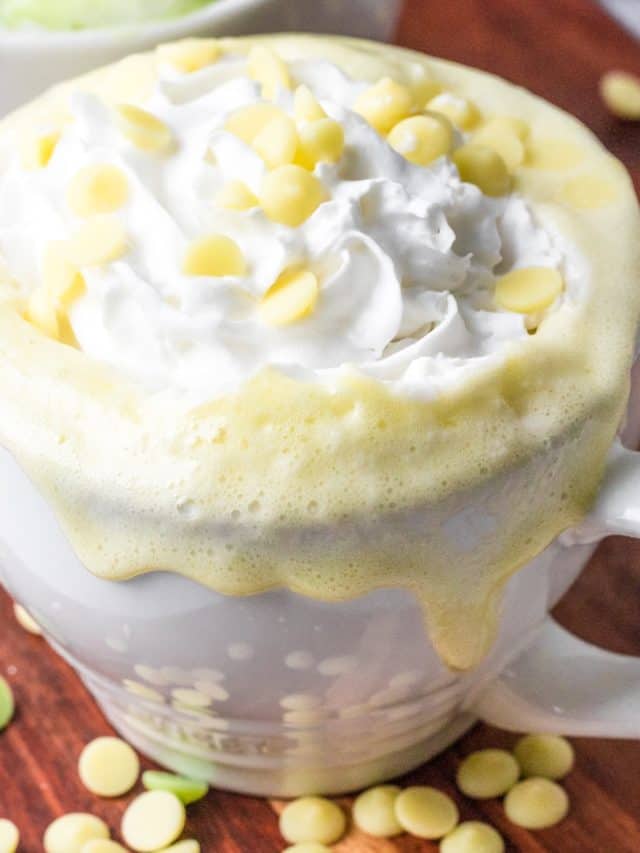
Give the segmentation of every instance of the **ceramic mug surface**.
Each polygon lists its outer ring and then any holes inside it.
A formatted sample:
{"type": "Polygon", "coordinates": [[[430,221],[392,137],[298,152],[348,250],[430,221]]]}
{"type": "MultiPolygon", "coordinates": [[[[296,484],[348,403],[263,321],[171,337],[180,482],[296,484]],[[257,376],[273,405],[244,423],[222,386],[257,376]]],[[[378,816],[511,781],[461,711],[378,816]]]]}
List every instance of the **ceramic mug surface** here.
{"type": "MultiPolygon", "coordinates": [[[[243,598],[221,596],[178,575],[155,573],[117,584],[93,577],[75,556],[51,509],[5,450],[0,451],[0,576],[11,593],[31,611],[56,649],[72,662],[115,726],[140,749],[171,768],[205,778],[219,786],[250,793],[289,796],[312,792],[337,793],[369,785],[414,768],[454,740],[479,716],[510,729],[640,737],[639,662],[593,649],[569,636],[548,619],[550,609],[573,582],[607,527],[622,523],[625,532],[635,532],[627,510],[640,492],[640,465],[631,451],[617,451],[632,467],[632,481],[620,482],[620,466],[612,463],[602,497],[582,533],[564,534],[509,581],[498,639],[484,663],[465,675],[448,670],[440,661],[424,630],[421,606],[404,590],[381,590],[347,603],[323,603],[280,590],[243,598]],[[591,692],[561,688],[579,662],[581,685],[591,684],[591,692]]],[[[636,383],[626,438],[638,441],[640,418],[635,401],[640,384],[636,383]]]]}

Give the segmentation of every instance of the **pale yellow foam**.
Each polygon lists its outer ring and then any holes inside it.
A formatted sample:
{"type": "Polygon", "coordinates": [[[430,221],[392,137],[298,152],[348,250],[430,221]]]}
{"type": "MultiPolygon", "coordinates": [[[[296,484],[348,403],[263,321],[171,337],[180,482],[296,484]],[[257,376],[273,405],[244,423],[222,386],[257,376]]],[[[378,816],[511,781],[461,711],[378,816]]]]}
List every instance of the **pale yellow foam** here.
{"type": "MultiPolygon", "coordinates": [[[[246,54],[253,44],[266,44],[284,60],[324,58],[371,85],[389,76],[416,95],[426,81],[469,98],[483,115],[504,114],[527,123],[536,169],[527,159],[523,184],[540,220],[559,230],[586,259],[582,294],[548,313],[536,334],[511,345],[502,359],[433,401],[398,398],[382,385],[347,371],[334,391],[266,369],[235,392],[191,412],[151,397],[110,369],[45,336],[21,317],[20,288],[0,275],[0,442],[12,451],[53,506],[80,559],[97,575],[118,580],[151,570],[178,571],[222,593],[247,594],[281,585],[318,599],[343,600],[377,588],[404,587],[421,599],[431,638],[450,667],[467,668],[482,658],[494,638],[503,585],[513,572],[586,512],[598,488],[606,455],[624,410],[640,302],[637,204],[626,173],[582,125],[544,102],[492,76],[395,48],[341,39],[288,36],[269,39],[221,40],[220,50],[246,54]],[[616,189],[612,202],[594,211],[552,201],[578,171],[593,173],[616,189]],[[461,551],[459,530],[469,530],[464,512],[476,500],[500,526],[461,551]],[[185,525],[180,508],[186,494],[200,523],[185,525]],[[548,139],[560,144],[561,158],[550,156],[548,139]]],[[[66,85],[0,124],[0,170],[10,150],[9,140],[64,119],[70,86],[66,85]]],[[[134,98],[131,77],[146,81],[156,60],[149,55],[86,77],[81,85],[117,104],[134,98]]],[[[301,208],[288,209],[273,186],[274,215],[298,218],[301,208]]]]}

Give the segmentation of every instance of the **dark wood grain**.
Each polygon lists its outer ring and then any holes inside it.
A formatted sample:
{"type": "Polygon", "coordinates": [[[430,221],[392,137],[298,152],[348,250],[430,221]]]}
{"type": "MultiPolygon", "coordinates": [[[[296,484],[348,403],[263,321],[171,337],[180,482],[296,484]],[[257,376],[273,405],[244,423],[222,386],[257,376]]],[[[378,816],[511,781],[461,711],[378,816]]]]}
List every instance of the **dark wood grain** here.
{"type": "MultiPolygon", "coordinates": [[[[598,78],[611,66],[640,72],[640,47],[589,0],[408,0],[397,38],[401,44],[491,70],[529,88],[581,117],[627,165],[640,190],[640,126],[616,122],[603,108],[597,94],[598,78]]],[[[0,593],[0,671],[14,687],[19,710],[14,723],[0,737],[0,816],[11,816],[22,828],[24,853],[42,853],[42,831],[55,816],[70,810],[89,810],[105,818],[116,829],[126,801],[101,801],[87,793],[77,778],[75,766],[79,751],[89,739],[111,730],[72,670],[39,639],[29,636],[14,623],[8,598],[0,593]]],[[[640,743],[585,740],[577,743],[578,765],[566,783],[574,806],[569,818],[557,828],[533,835],[513,827],[505,819],[499,801],[475,804],[460,799],[463,817],[487,819],[503,832],[513,851],[571,853],[639,853],[640,841],[640,743]]],[[[625,653],[640,653],[640,544],[612,538],[602,545],[585,573],[560,606],[557,615],[563,623],[588,640],[625,653]]],[[[204,853],[275,853],[285,847],[278,833],[274,803],[213,791],[207,799],[189,809],[189,830],[200,839],[204,853]]],[[[452,781],[459,758],[478,746],[511,744],[513,737],[479,725],[452,749],[403,781],[434,784],[454,794],[452,781]]],[[[406,838],[391,842],[371,842],[353,833],[334,849],[340,853],[424,853],[436,846],[406,838]]]]}

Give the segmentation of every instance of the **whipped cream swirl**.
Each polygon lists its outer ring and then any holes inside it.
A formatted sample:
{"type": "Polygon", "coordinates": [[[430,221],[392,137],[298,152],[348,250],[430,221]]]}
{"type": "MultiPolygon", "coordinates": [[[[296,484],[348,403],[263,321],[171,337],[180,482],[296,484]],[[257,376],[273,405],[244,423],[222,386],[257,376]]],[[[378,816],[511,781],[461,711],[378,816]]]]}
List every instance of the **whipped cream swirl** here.
{"type": "MultiPolygon", "coordinates": [[[[109,364],[153,393],[176,395],[194,404],[227,393],[267,365],[303,379],[334,385],[342,371],[354,369],[410,395],[430,397],[502,355],[507,344],[528,335],[522,315],[496,310],[492,299],[496,276],[517,266],[562,266],[564,256],[554,237],[538,223],[523,197],[488,198],[476,186],[462,182],[452,161],[443,157],[427,168],[410,164],[351,108],[365,85],[352,80],[331,64],[314,60],[291,63],[292,79],[309,86],[329,116],[340,122],[345,132],[345,154],[336,165],[320,164],[314,172],[327,188],[328,198],[302,226],[293,229],[270,221],[259,208],[241,212],[217,209],[212,199],[229,180],[240,179],[257,194],[267,170],[261,157],[249,146],[223,128],[230,113],[261,100],[259,86],[247,77],[245,59],[227,56],[214,65],[188,76],[164,67],[156,90],[145,106],[171,128],[178,144],[170,157],[152,156],[127,144],[114,125],[111,110],[96,97],[77,91],[70,105],[76,119],[66,129],[46,169],[25,172],[17,159],[0,178],[0,251],[27,294],[39,284],[42,256],[49,241],[67,238],[79,224],[65,203],[68,184],[80,167],[95,163],[114,163],[127,175],[131,195],[119,214],[132,244],[126,256],[104,267],[83,270],[87,291],[71,307],[69,319],[80,348],[90,357],[109,364]],[[315,272],[322,287],[315,312],[290,326],[268,326],[256,306],[280,274],[296,264],[315,272]],[[239,245],[248,264],[242,277],[206,278],[186,276],[181,261],[191,240],[208,233],[226,234],[239,245]]],[[[282,91],[278,105],[292,114],[292,94],[282,91]]]]}

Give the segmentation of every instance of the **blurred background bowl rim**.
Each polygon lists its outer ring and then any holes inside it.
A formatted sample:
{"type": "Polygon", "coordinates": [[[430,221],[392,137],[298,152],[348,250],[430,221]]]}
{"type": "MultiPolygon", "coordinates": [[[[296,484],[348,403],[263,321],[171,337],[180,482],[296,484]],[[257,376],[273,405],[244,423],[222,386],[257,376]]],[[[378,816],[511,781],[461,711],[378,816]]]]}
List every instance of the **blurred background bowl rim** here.
{"type": "Polygon", "coordinates": [[[272,2],[272,0],[212,0],[207,5],[186,14],[171,18],[152,21],[148,23],[126,24],[112,27],[71,30],[50,30],[38,27],[13,29],[0,28],[0,49],[9,51],[29,49],[45,50],[54,53],[82,47],[107,48],[126,43],[160,42],[194,34],[194,28],[215,24],[223,24],[227,18],[233,18],[237,14],[244,14],[272,2]]]}

